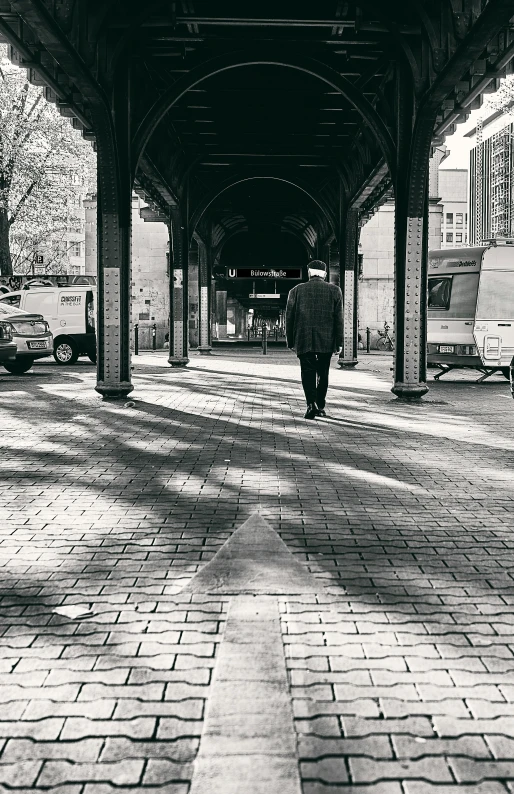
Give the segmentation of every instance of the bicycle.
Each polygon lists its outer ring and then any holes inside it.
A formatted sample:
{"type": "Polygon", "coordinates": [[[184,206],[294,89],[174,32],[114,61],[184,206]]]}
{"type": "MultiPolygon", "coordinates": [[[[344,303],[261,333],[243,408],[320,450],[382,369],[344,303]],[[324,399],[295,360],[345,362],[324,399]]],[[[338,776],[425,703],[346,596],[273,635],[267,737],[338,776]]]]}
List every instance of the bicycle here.
{"type": "Polygon", "coordinates": [[[379,338],[376,344],[377,350],[384,351],[394,351],[394,337],[389,336],[389,331],[390,327],[385,320],[384,325],[384,331],[378,330],[379,338]]]}

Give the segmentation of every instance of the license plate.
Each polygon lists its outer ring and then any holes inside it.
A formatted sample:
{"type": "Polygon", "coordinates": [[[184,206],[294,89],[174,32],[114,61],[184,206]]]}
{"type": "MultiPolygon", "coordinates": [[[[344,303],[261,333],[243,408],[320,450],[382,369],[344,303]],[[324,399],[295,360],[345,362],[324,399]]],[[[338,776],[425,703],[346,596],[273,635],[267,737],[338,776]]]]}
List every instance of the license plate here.
{"type": "Polygon", "coordinates": [[[439,352],[442,353],[454,353],[454,346],[448,345],[442,345],[440,346],[439,347],[439,352]]]}
{"type": "Polygon", "coordinates": [[[28,345],[29,349],[46,349],[47,347],[47,342],[43,340],[39,341],[34,341],[28,342],[28,345]]]}

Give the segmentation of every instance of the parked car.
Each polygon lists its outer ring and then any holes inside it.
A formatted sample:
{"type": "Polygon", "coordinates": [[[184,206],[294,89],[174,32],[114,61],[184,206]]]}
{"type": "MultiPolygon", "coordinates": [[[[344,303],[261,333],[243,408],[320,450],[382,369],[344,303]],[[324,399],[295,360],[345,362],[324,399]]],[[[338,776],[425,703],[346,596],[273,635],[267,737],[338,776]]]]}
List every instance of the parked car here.
{"type": "Polygon", "coordinates": [[[96,322],[95,307],[97,290],[95,285],[75,285],[62,287],[48,286],[36,286],[26,289],[8,293],[0,296],[0,305],[11,305],[29,312],[36,312],[43,315],[49,325],[54,338],[54,347],[53,352],[56,362],[61,365],[74,364],[80,355],[87,355],[94,364],[96,360],[96,322]]]}
{"type": "Polygon", "coordinates": [[[10,324],[2,322],[0,322],[0,363],[8,362],[12,362],[16,359],[17,348],[16,344],[12,339],[12,333],[10,324]]]}
{"type": "Polygon", "coordinates": [[[2,362],[4,367],[13,374],[23,374],[31,368],[35,359],[51,355],[53,351],[53,337],[48,324],[41,314],[31,314],[13,306],[0,303],[0,321],[3,326],[7,326],[12,336],[12,340],[16,345],[16,355],[13,360],[9,359],[2,362]]]}

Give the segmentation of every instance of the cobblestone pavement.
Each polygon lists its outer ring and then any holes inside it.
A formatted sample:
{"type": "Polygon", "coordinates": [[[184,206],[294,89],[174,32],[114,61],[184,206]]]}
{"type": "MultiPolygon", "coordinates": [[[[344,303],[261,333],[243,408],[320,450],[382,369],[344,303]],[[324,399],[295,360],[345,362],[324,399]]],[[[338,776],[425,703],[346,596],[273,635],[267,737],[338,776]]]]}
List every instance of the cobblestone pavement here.
{"type": "MultiPolygon", "coordinates": [[[[398,403],[390,392],[390,356],[364,356],[356,371],[332,370],[327,419],[306,422],[296,359],[286,352],[263,356],[220,352],[209,358],[193,357],[187,370],[169,370],[164,353],[139,355],[134,375],[134,406],[102,401],[94,391],[94,368],[82,362],[68,369],[40,362],[23,378],[0,374],[0,704],[0,791],[54,791],[58,794],[125,794],[139,787],[150,793],[185,794],[190,791],[213,674],[232,596],[199,592],[187,585],[243,522],[258,512],[320,585],[317,593],[277,596],[303,794],[503,794],[514,791],[514,495],[514,407],[506,380],[496,376],[480,386],[462,372],[435,383],[421,406],[398,403]],[[79,618],[62,608],[78,606],[79,618]]],[[[228,781],[224,791],[277,793],[284,785],[267,781],[262,789],[251,777],[251,757],[244,757],[237,788],[228,781]]]]}

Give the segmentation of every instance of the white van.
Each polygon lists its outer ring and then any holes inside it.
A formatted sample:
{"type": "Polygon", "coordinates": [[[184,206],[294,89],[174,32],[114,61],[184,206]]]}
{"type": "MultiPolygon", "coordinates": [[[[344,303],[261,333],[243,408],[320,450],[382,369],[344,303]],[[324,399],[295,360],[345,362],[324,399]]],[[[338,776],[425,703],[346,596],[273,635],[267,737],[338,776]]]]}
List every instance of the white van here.
{"type": "Polygon", "coordinates": [[[442,371],[435,375],[436,379],[455,368],[474,368],[484,373],[479,382],[499,371],[509,380],[509,366],[514,354],[514,245],[510,246],[510,241],[497,241],[497,244],[471,248],[449,249],[429,252],[428,288],[427,364],[439,366],[442,371]]]}
{"type": "Polygon", "coordinates": [[[48,323],[54,338],[54,357],[57,363],[63,365],[75,363],[80,355],[87,355],[92,362],[96,362],[95,306],[96,302],[96,285],[77,285],[60,287],[46,286],[37,286],[22,290],[0,295],[0,303],[12,305],[31,313],[41,314],[48,323]]]}

